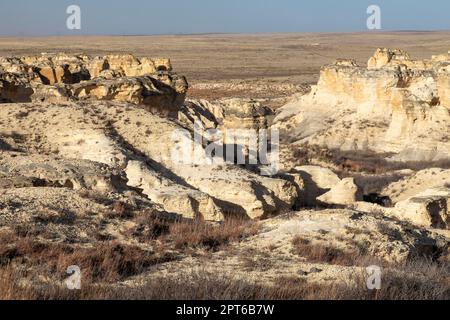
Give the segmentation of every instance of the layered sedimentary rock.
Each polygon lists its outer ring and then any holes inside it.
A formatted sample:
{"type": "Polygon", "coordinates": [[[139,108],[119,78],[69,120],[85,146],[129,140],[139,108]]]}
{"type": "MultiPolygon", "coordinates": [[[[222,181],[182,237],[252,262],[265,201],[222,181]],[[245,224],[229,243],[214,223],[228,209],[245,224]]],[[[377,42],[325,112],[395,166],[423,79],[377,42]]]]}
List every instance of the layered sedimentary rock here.
{"type": "Polygon", "coordinates": [[[300,203],[307,206],[313,206],[317,205],[317,198],[322,195],[331,190],[334,186],[340,182],[339,177],[333,172],[329,169],[316,166],[301,166],[295,168],[295,173],[296,171],[304,182],[304,187],[301,192],[300,203]]]}
{"type": "Polygon", "coordinates": [[[308,95],[297,97],[281,109],[275,120],[275,126],[283,130],[285,137],[291,141],[306,142],[344,150],[369,150],[381,153],[394,153],[396,160],[436,160],[450,157],[450,140],[448,136],[450,100],[449,101],[450,86],[448,68],[450,64],[450,55],[435,56],[428,60],[418,61],[412,60],[407,53],[400,50],[378,49],[368,63],[368,67],[359,66],[352,60],[342,60],[322,68],[319,82],[308,95]]]}
{"type": "Polygon", "coordinates": [[[69,56],[62,54],[55,55],[41,54],[43,55],[15,58],[0,58],[0,101],[7,102],[54,102],[75,101],[88,99],[95,100],[111,100],[127,102],[144,106],[148,109],[166,115],[176,117],[184,101],[188,86],[185,78],[173,73],[170,61],[166,59],[137,58],[131,55],[109,55],[102,57],[92,57],[84,55],[69,56]]]}
{"type": "Polygon", "coordinates": [[[106,165],[99,163],[83,160],[64,160],[54,156],[38,155],[28,156],[15,152],[10,153],[1,153],[0,158],[0,184],[1,188],[14,187],[46,187],[67,188],[75,190],[89,190],[101,192],[120,192],[127,188],[127,184],[125,174],[106,165]]]}
{"type": "Polygon", "coordinates": [[[332,187],[330,191],[317,198],[317,200],[323,203],[333,205],[350,205],[358,201],[361,201],[363,197],[356,184],[355,183],[353,178],[347,178],[340,181],[336,185],[332,187]]]}
{"type": "Polygon", "coordinates": [[[273,111],[256,100],[232,98],[234,99],[222,99],[214,102],[210,102],[206,100],[190,100],[186,101],[185,105],[182,109],[179,116],[181,121],[190,126],[195,122],[199,123],[204,129],[218,129],[224,131],[230,129],[241,129],[239,130],[252,129],[258,131],[262,129],[269,129],[274,116],[273,111]]]}
{"type": "Polygon", "coordinates": [[[393,213],[402,220],[407,220],[420,226],[427,227],[445,229],[450,229],[450,215],[449,211],[450,195],[448,188],[444,188],[442,189],[430,189],[406,200],[397,203],[393,213]]]}
{"type": "Polygon", "coordinates": [[[186,218],[196,219],[198,218],[213,221],[220,221],[224,220],[224,215],[222,210],[214,198],[205,193],[174,182],[167,178],[162,174],[155,171],[148,167],[145,163],[137,161],[129,161],[126,170],[126,175],[130,186],[138,188],[154,202],[159,204],[166,210],[170,212],[175,212],[180,214],[186,218]]]}
{"type": "MultiPolygon", "coordinates": [[[[188,86],[185,79],[174,74],[169,59],[137,58],[131,55],[108,55],[100,58],[82,55],[45,55],[0,59],[0,96],[3,103],[0,114],[0,121],[9,125],[0,129],[0,152],[24,152],[27,160],[17,159],[27,164],[20,167],[9,165],[2,181],[3,185],[32,187],[37,184],[53,187],[100,192],[127,192],[137,190],[148,199],[168,212],[191,218],[219,221],[232,216],[258,218],[290,210],[298,199],[299,186],[283,179],[262,176],[226,161],[222,156],[207,154],[204,141],[197,141],[192,131],[187,130],[200,121],[202,128],[252,130],[257,133],[268,128],[271,114],[269,109],[254,101],[229,100],[216,105],[188,103],[183,107],[188,86]],[[49,158],[47,166],[38,161],[27,163],[36,153],[49,158]],[[123,184],[121,188],[113,187],[120,180],[123,184]],[[62,160],[52,159],[49,155],[58,155],[62,160]],[[177,155],[180,148],[188,154],[177,155]],[[67,165],[73,161],[73,169],[67,165]]],[[[226,134],[221,144],[232,143],[226,134]]],[[[9,156],[7,163],[15,161],[9,156]]]]}
{"type": "MultiPolygon", "coordinates": [[[[54,105],[42,103],[16,104],[3,104],[0,110],[0,121],[4,123],[8,122],[8,126],[0,129],[1,153],[22,152],[32,157],[36,154],[56,155],[67,163],[73,162],[73,168],[68,167],[69,173],[60,172],[53,173],[52,168],[27,171],[21,169],[21,174],[29,178],[40,177],[48,181],[48,185],[58,184],[61,188],[86,188],[102,191],[86,178],[83,184],[81,178],[73,172],[83,171],[83,166],[91,162],[109,172],[118,172],[122,178],[126,180],[127,188],[140,190],[148,199],[168,212],[182,215],[187,218],[198,218],[215,221],[219,221],[231,216],[258,218],[291,210],[298,197],[297,186],[286,180],[262,176],[220,159],[211,162],[202,145],[194,140],[191,134],[182,127],[177,120],[166,118],[130,104],[121,102],[95,103],[88,102],[54,105]],[[186,147],[196,149],[194,162],[186,162],[184,158],[178,158],[176,152],[180,144],[186,147]]],[[[110,175],[105,173],[104,185],[110,175]]],[[[102,179],[98,178],[98,186],[102,179]]],[[[98,173],[94,176],[103,176],[98,173]]]]}
{"type": "MultiPolygon", "coordinates": [[[[206,144],[215,144],[228,162],[239,164],[249,164],[258,166],[273,164],[278,161],[276,154],[279,140],[277,135],[270,131],[270,127],[275,113],[271,109],[260,102],[250,99],[232,98],[234,99],[222,99],[211,102],[204,100],[187,100],[179,115],[180,121],[198,135],[201,135],[206,144]],[[274,162],[272,158],[276,158],[274,162]]],[[[268,168],[269,171],[278,171],[272,168],[268,168]]]]}

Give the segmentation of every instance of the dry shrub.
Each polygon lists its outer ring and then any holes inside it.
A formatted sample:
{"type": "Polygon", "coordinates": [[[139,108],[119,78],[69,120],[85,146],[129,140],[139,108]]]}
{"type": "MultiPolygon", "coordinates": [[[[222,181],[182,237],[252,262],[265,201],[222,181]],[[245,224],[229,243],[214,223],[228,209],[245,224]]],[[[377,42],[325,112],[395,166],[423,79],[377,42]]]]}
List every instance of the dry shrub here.
{"type": "Polygon", "coordinates": [[[352,175],[354,179],[356,184],[361,187],[365,194],[369,195],[370,194],[376,194],[382,192],[382,190],[390,184],[398,181],[406,177],[402,174],[395,173],[384,175],[369,175],[357,173],[352,175]]]}
{"type": "Polygon", "coordinates": [[[199,272],[181,275],[176,278],[156,279],[149,281],[145,287],[141,289],[138,295],[132,294],[135,298],[154,299],[205,299],[258,300],[340,300],[344,299],[359,300],[394,300],[413,299],[417,300],[430,299],[450,299],[450,270],[448,265],[440,265],[428,260],[419,259],[405,263],[398,271],[391,269],[382,269],[382,283],[381,290],[368,290],[366,285],[367,275],[364,270],[356,271],[351,278],[340,281],[325,283],[315,283],[306,281],[306,279],[294,276],[276,278],[273,285],[264,285],[237,278],[229,274],[222,274],[219,278],[216,274],[205,272],[199,272]]]}
{"type": "Polygon", "coordinates": [[[406,169],[410,169],[416,171],[427,169],[433,167],[446,169],[450,168],[450,160],[430,161],[408,161],[402,162],[385,160],[392,155],[390,154],[378,154],[373,152],[332,150],[332,156],[330,160],[335,164],[338,165],[343,173],[350,172],[355,172],[359,173],[362,172],[376,174],[384,174],[393,171],[406,169]]]}
{"type": "Polygon", "coordinates": [[[366,249],[361,246],[355,245],[355,250],[351,251],[339,249],[334,247],[312,242],[299,236],[297,236],[292,240],[293,250],[295,254],[305,258],[308,262],[321,263],[325,263],[334,265],[349,266],[366,266],[375,263],[380,264],[384,264],[384,262],[377,258],[366,255],[366,249]]]}
{"type": "Polygon", "coordinates": [[[33,289],[28,288],[24,287],[21,283],[25,277],[24,271],[19,270],[19,268],[8,265],[0,267],[0,300],[27,300],[36,299],[37,297],[33,289]]]}
{"type": "Polygon", "coordinates": [[[319,146],[303,144],[294,146],[292,152],[292,159],[298,165],[305,165],[312,164],[316,161],[324,162],[338,167],[341,175],[344,176],[354,173],[384,174],[394,170],[411,169],[416,171],[434,167],[450,169],[450,160],[432,161],[421,161],[399,162],[385,160],[393,154],[381,154],[369,151],[343,151],[336,149],[329,149],[319,146]]]}
{"type": "Polygon", "coordinates": [[[62,210],[60,212],[47,209],[39,211],[33,216],[33,218],[34,222],[46,224],[65,224],[69,225],[74,223],[76,219],[76,215],[75,213],[70,211],[62,210]]]}
{"type": "Polygon", "coordinates": [[[151,266],[169,260],[167,257],[157,257],[152,253],[143,250],[138,247],[119,244],[112,242],[105,242],[98,245],[94,248],[90,249],[74,250],[70,255],[64,255],[58,259],[57,269],[60,270],[70,265],[78,265],[86,276],[94,281],[114,282],[141,273],[151,266]]]}
{"type": "Polygon", "coordinates": [[[176,215],[172,215],[154,210],[146,210],[135,217],[136,226],[132,231],[133,236],[144,242],[157,239],[167,245],[175,248],[181,250],[189,248],[205,248],[209,250],[216,250],[232,242],[238,242],[245,238],[256,234],[258,230],[258,224],[249,220],[237,219],[229,219],[220,223],[212,223],[199,220],[193,220],[181,219],[176,215]]]}
{"type": "Polygon", "coordinates": [[[217,225],[213,225],[200,221],[184,221],[176,223],[170,226],[170,233],[168,236],[173,243],[175,247],[179,249],[189,247],[203,247],[210,250],[216,250],[232,242],[240,241],[245,238],[256,234],[258,230],[257,224],[247,220],[231,219],[217,225]]]}
{"type": "Polygon", "coordinates": [[[72,291],[56,286],[45,285],[24,287],[20,285],[19,273],[10,268],[0,269],[0,299],[128,299],[165,300],[345,300],[422,300],[426,299],[435,300],[450,299],[449,271],[437,274],[427,271],[429,264],[421,264],[413,263],[405,266],[405,271],[382,270],[381,290],[368,290],[366,284],[367,273],[356,271],[351,278],[340,281],[324,283],[309,282],[302,278],[294,276],[276,278],[273,285],[266,285],[233,276],[229,274],[218,274],[205,271],[194,271],[183,272],[176,275],[162,278],[153,278],[147,281],[142,287],[134,288],[119,286],[99,286],[83,281],[81,291],[72,291]],[[425,275],[418,277],[417,273],[425,275]]]}
{"type": "Polygon", "coordinates": [[[144,271],[149,267],[156,264],[165,262],[175,259],[172,255],[168,253],[162,255],[158,255],[135,246],[120,244],[113,241],[97,243],[93,248],[82,247],[64,244],[50,243],[42,243],[30,238],[20,238],[10,233],[0,233],[0,243],[9,243],[4,240],[11,240],[10,245],[5,245],[0,247],[0,265],[4,266],[13,263],[25,264],[38,267],[44,272],[50,275],[58,274],[62,278],[66,276],[65,272],[68,266],[73,265],[77,265],[82,269],[83,277],[93,281],[111,282],[121,280],[140,273],[144,271]]]}
{"type": "Polygon", "coordinates": [[[117,218],[118,219],[129,219],[133,217],[133,213],[128,206],[124,203],[120,201],[115,201],[111,206],[111,210],[107,213],[105,215],[106,218],[113,219],[117,218]]]}
{"type": "Polygon", "coordinates": [[[170,231],[170,226],[177,221],[177,216],[162,213],[157,210],[152,209],[145,210],[135,217],[134,221],[136,222],[136,228],[132,231],[132,235],[138,238],[143,242],[157,239],[164,235],[168,234],[170,231]]]}
{"type": "Polygon", "coordinates": [[[20,267],[13,265],[0,267],[0,300],[68,300],[91,299],[100,299],[103,297],[110,296],[115,291],[104,287],[96,285],[82,278],[82,290],[70,290],[63,285],[44,283],[40,283],[36,280],[40,275],[20,267]]]}
{"type": "Polygon", "coordinates": [[[293,144],[292,149],[292,156],[294,161],[299,165],[308,165],[313,164],[314,160],[324,161],[325,162],[329,162],[332,157],[332,152],[325,148],[314,145],[302,145],[298,146],[293,144]]]}

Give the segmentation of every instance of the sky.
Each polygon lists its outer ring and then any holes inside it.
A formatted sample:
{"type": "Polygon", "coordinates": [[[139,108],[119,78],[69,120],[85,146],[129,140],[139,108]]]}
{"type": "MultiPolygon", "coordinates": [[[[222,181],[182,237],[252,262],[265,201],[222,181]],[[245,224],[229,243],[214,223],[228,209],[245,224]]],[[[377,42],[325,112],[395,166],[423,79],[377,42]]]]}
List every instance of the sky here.
{"type": "Polygon", "coordinates": [[[381,30],[450,30],[450,0],[430,0],[426,1],[412,0],[290,0],[105,0],[0,0],[0,35],[5,36],[74,35],[137,35],[215,33],[267,33],[290,32],[341,32],[368,31],[366,22],[369,15],[366,11],[369,5],[378,5],[381,10],[381,30]],[[69,5],[78,5],[81,10],[81,30],[69,30],[65,24],[70,15],[65,12],[69,5]]]}

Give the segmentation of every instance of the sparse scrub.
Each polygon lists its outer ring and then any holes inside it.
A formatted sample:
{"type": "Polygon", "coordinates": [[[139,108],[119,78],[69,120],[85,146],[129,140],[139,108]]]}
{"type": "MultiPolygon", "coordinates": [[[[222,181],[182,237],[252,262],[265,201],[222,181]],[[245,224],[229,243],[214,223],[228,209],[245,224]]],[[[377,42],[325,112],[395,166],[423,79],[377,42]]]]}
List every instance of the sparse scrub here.
{"type": "Polygon", "coordinates": [[[119,219],[126,219],[131,218],[133,217],[133,213],[129,207],[124,203],[120,201],[115,201],[111,206],[111,211],[107,212],[105,216],[110,219],[118,218],[119,219]]]}
{"type": "Polygon", "coordinates": [[[28,237],[20,238],[11,233],[0,233],[0,243],[11,243],[0,248],[0,265],[5,266],[15,263],[30,265],[41,270],[48,275],[59,275],[59,280],[63,279],[67,267],[71,265],[78,265],[83,271],[83,277],[92,281],[112,282],[124,279],[127,277],[141,273],[149,266],[175,259],[169,254],[159,256],[150,251],[144,250],[136,246],[120,244],[113,241],[96,243],[95,247],[84,247],[72,245],[55,243],[42,243],[28,237]]]}
{"type": "MultiPolygon", "coordinates": [[[[1,272],[12,273],[12,265],[19,269],[29,267],[41,275],[45,275],[56,281],[61,281],[67,276],[65,272],[67,267],[71,265],[78,265],[83,271],[83,278],[89,283],[113,283],[144,272],[150,267],[154,265],[177,259],[180,250],[188,250],[194,248],[205,248],[209,250],[217,250],[224,247],[234,241],[238,241],[256,233],[257,229],[256,225],[248,221],[240,221],[232,220],[215,225],[200,221],[181,221],[170,215],[154,210],[146,210],[132,217],[137,225],[132,231],[131,237],[140,240],[145,246],[143,247],[121,243],[112,240],[102,239],[95,243],[93,247],[76,244],[45,242],[38,240],[36,230],[32,230],[21,228],[14,230],[5,229],[0,232],[0,243],[6,244],[0,247],[0,262],[1,272]]],[[[116,204],[114,219],[125,213],[123,204],[116,204]]],[[[47,297],[47,295],[60,294],[55,286],[49,293],[32,293],[39,297],[47,297]]],[[[42,223],[55,223],[53,215],[39,217],[42,223]]],[[[12,279],[9,275],[2,286],[11,286],[12,279]]],[[[19,271],[16,276],[22,276],[19,271]]]]}
{"type": "Polygon", "coordinates": [[[132,232],[134,236],[138,238],[143,242],[150,240],[154,240],[160,237],[169,233],[171,224],[175,223],[177,218],[171,216],[165,215],[160,212],[156,210],[149,210],[145,210],[135,217],[135,221],[137,225],[132,232]]]}
{"type": "Polygon", "coordinates": [[[301,145],[294,148],[292,152],[293,161],[298,165],[306,165],[318,161],[331,164],[338,167],[341,175],[344,176],[354,173],[360,173],[383,174],[396,170],[409,169],[417,171],[432,167],[436,167],[446,169],[450,169],[450,160],[445,160],[429,162],[428,161],[404,162],[388,161],[387,159],[393,154],[379,154],[367,151],[343,151],[335,149],[329,149],[314,145],[301,145]]]}
{"type": "Polygon", "coordinates": [[[319,283],[309,282],[303,278],[293,276],[274,279],[274,285],[265,285],[244,279],[241,279],[229,274],[223,274],[219,277],[215,274],[204,270],[184,272],[176,276],[149,279],[142,287],[137,288],[109,286],[98,286],[88,282],[84,283],[80,291],[71,291],[55,285],[33,286],[24,287],[20,284],[25,274],[8,267],[0,269],[0,299],[118,299],[179,300],[283,300],[391,300],[421,300],[428,299],[435,300],[450,299],[449,270],[440,268],[431,263],[421,263],[413,262],[404,266],[404,271],[393,271],[389,269],[383,269],[381,290],[367,290],[366,281],[367,276],[363,270],[357,271],[347,281],[328,283],[319,283]]]}
{"type": "Polygon", "coordinates": [[[239,241],[249,236],[256,234],[258,229],[257,224],[249,221],[235,220],[228,220],[218,225],[212,226],[201,221],[174,223],[170,228],[170,238],[176,248],[193,247],[204,247],[211,250],[216,250],[225,245],[233,241],[239,241]]]}
{"type": "Polygon", "coordinates": [[[62,212],[56,212],[49,210],[44,210],[39,212],[38,212],[33,216],[33,220],[37,223],[42,223],[46,224],[50,223],[55,224],[72,224],[75,222],[76,218],[76,214],[72,212],[65,210],[60,211],[62,212]]]}
{"type": "Polygon", "coordinates": [[[380,265],[388,265],[388,263],[382,259],[369,254],[368,243],[353,240],[353,249],[351,250],[333,247],[333,246],[322,243],[316,243],[298,236],[293,238],[292,243],[294,253],[304,258],[307,262],[318,263],[323,263],[333,265],[348,266],[346,267],[354,266],[365,267],[373,264],[380,265]]]}

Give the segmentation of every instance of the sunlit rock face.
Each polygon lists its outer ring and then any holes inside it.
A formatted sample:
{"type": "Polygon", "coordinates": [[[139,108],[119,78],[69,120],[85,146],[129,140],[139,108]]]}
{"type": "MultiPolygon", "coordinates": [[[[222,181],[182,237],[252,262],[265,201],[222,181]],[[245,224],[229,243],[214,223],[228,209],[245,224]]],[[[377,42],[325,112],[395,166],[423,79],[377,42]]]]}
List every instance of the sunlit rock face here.
{"type": "Polygon", "coordinates": [[[173,73],[171,64],[169,59],[162,59],[138,58],[131,55],[109,55],[102,57],[92,57],[84,55],[72,55],[58,54],[54,55],[42,54],[43,55],[14,58],[0,58],[0,100],[4,102],[56,102],[86,100],[111,100],[131,103],[144,106],[149,110],[163,115],[176,117],[184,101],[188,86],[186,79],[173,73]]]}
{"type": "Polygon", "coordinates": [[[449,74],[450,56],[446,54],[433,57],[427,60],[412,60],[408,54],[401,50],[384,49],[377,49],[373,57],[369,59],[367,67],[357,65],[353,60],[340,60],[322,68],[317,86],[313,87],[310,94],[293,98],[291,102],[281,108],[275,119],[274,126],[284,131],[285,137],[291,141],[305,142],[343,150],[370,151],[381,153],[393,153],[396,160],[431,161],[450,157],[450,147],[448,133],[450,122],[450,79],[449,74]]]}
{"type": "MultiPolygon", "coordinates": [[[[39,56],[0,58],[0,122],[8,125],[0,126],[0,153],[21,151],[28,156],[23,162],[26,168],[9,166],[20,159],[11,157],[2,168],[9,167],[3,182],[7,186],[31,186],[35,183],[47,186],[102,193],[138,192],[139,196],[167,211],[190,219],[197,218],[212,221],[220,221],[230,217],[249,218],[260,218],[290,211],[298,198],[298,187],[289,181],[275,177],[265,177],[220,158],[218,163],[210,163],[210,158],[203,145],[195,139],[187,129],[198,121],[204,124],[204,128],[251,130],[256,133],[269,127],[271,110],[257,102],[232,99],[216,105],[187,104],[185,99],[188,88],[186,79],[174,73],[169,59],[138,58],[131,55],[108,55],[100,58],[82,55],[44,54],[39,56]],[[181,139],[184,147],[196,149],[191,162],[175,155],[181,139]],[[45,155],[48,166],[32,163],[34,155],[45,155]],[[121,180],[120,188],[115,186],[116,180],[121,180]],[[47,167],[54,162],[55,169],[47,167]]],[[[228,143],[229,136],[223,135],[223,143],[228,143]]]]}

